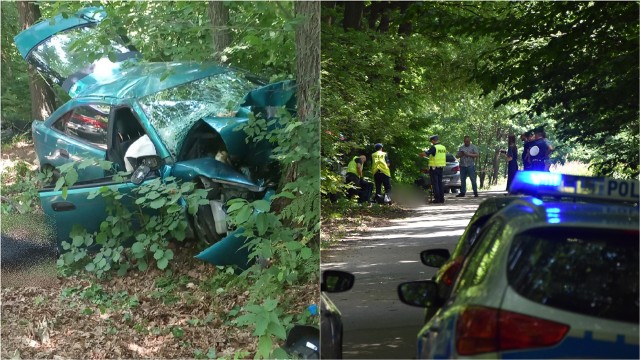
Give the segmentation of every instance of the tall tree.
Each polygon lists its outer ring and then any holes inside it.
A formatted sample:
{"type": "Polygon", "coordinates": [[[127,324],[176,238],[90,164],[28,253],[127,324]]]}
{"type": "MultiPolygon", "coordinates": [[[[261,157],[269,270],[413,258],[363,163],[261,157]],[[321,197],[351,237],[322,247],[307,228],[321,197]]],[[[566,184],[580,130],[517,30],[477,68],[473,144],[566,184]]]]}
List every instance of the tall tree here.
{"type": "Polygon", "coordinates": [[[207,11],[211,24],[212,32],[213,56],[215,61],[221,62],[225,62],[223,57],[224,51],[231,43],[231,33],[229,29],[229,9],[224,5],[223,1],[209,1],[208,4],[207,11]]]}
{"type": "MultiPolygon", "coordinates": [[[[29,84],[30,89],[32,106],[31,114],[33,119],[47,119],[56,108],[55,99],[55,94],[51,88],[42,78],[33,66],[29,65],[28,69],[30,81],[29,84]]],[[[41,15],[39,7],[36,3],[24,1],[17,2],[19,15],[23,30],[28,28],[40,19],[41,15]]]]}
{"type": "Polygon", "coordinates": [[[298,113],[299,118],[303,120],[310,119],[317,119],[319,115],[320,88],[319,84],[320,74],[320,23],[319,19],[320,13],[320,5],[319,1],[305,1],[301,2],[295,2],[294,7],[297,16],[302,16],[305,20],[296,30],[297,77],[298,91],[297,89],[298,113]]]}
{"type": "Polygon", "coordinates": [[[557,136],[566,141],[582,143],[595,150],[591,162],[597,172],[603,175],[638,177],[638,148],[640,144],[638,130],[640,81],[639,76],[639,38],[638,17],[640,6],[637,2],[522,2],[503,5],[502,13],[495,12],[491,17],[472,17],[467,21],[469,33],[482,36],[490,35],[498,44],[480,63],[478,76],[487,92],[495,90],[500,83],[506,88],[497,104],[525,102],[529,116],[545,113],[557,120],[557,136]]]}

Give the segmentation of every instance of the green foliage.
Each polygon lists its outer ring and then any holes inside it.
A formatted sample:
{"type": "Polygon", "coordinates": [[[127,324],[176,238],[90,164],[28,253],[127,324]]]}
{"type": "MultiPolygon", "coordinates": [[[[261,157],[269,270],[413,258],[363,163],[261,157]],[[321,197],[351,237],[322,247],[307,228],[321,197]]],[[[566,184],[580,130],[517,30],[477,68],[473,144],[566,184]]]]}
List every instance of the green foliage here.
{"type": "Polygon", "coordinates": [[[638,18],[639,4],[635,2],[520,2],[500,5],[504,10],[489,17],[469,16],[466,32],[474,36],[491,36],[496,44],[487,51],[476,74],[486,92],[494,90],[500,85],[505,85],[497,104],[527,101],[526,115],[545,114],[557,121],[557,137],[567,143],[577,142],[597,150],[590,162],[598,174],[634,178],[638,177],[639,115],[638,99],[639,93],[638,66],[639,62],[638,44],[639,38],[638,18]]]}
{"type": "MultiPolygon", "coordinates": [[[[108,187],[104,186],[88,195],[89,200],[99,196],[105,200],[107,217],[101,224],[99,230],[90,234],[81,225],[75,225],[70,234],[70,241],[62,241],[64,251],[57,263],[66,272],[86,271],[101,277],[114,270],[121,276],[131,269],[147,270],[151,263],[161,270],[167,269],[175,255],[169,245],[171,240],[184,241],[188,225],[184,214],[186,210],[192,215],[197,211],[198,205],[206,203],[206,190],[196,189],[193,183],[179,183],[175,178],[169,177],[162,181],[157,178],[146,182],[128,192],[117,186],[108,187]],[[98,248],[94,255],[88,250],[98,248]]],[[[66,164],[59,168],[61,175],[56,184],[56,190],[61,188],[64,197],[68,186],[74,185],[78,177],[77,171],[91,165],[96,165],[95,160],[86,160],[81,162],[66,164]]],[[[122,182],[129,181],[125,174],[121,173],[113,177],[122,182]]],[[[111,163],[107,161],[98,161],[99,166],[110,167],[111,163]]]]}
{"type": "Polygon", "coordinates": [[[245,131],[276,144],[271,156],[287,167],[287,174],[295,174],[280,185],[279,191],[269,198],[251,202],[241,199],[230,200],[228,210],[232,225],[244,229],[243,235],[249,239],[245,244],[250,250],[250,257],[258,259],[255,264],[239,276],[241,283],[248,284],[249,300],[234,323],[240,326],[253,327],[255,336],[259,337],[257,358],[271,358],[274,344],[286,337],[287,329],[298,323],[318,322],[305,311],[299,308],[292,314],[291,305],[295,300],[285,296],[283,289],[306,284],[318,284],[319,249],[318,245],[319,233],[319,152],[318,119],[301,121],[292,117],[283,109],[276,120],[251,119],[245,127],[245,131]],[[276,128],[267,133],[264,125],[276,128]]]}
{"type": "Polygon", "coordinates": [[[3,169],[2,174],[2,178],[1,191],[3,198],[0,209],[2,214],[6,215],[18,213],[21,214],[35,213],[39,211],[39,204],[38,189],[50,181],[53,173],[49,170],[35,172],[30,169],[30,165],[21,161],[19,161],[12,166],[3,169]]]}
{"type": "MultiPolygon", "coordinates": [[[[44,17],[52,16],[58,13],[71,14],[82,8],[89,6],[102,6],[107,13],[107,18],[99,24],[99,31],[92,35],[92,43],[104,44],[102,47],[86,49],[86,44],[76,44],[79,49],[84,49],[88,59],[96,59],[110,54],[109,39],[117,35],[127,35],[131,45],[140,51],[146,61],[212,61],[213,53],[210,21],[207,14],[207,2],[199,1],[177,1],[168,6],[163,2],[112,2],[82,1],[80,2],[55,2],[41,5],[44,17]]],[[[290,0],[283,2],[230,2],[225,5],[229,12],[229,29],[232,34],[232,42],[225,52],[224,56],[227,64],[240,67],[272,80],[290,79],[295,70],[295,56],[294,27],[298,21],[293,18],[293,4],[290,0]]]]}
{"type": "Polygon", "coordinates": [[[22,131],[31,120],[31,106],[30,102],[24,100],[30,98],[29,85],[29,77],[27,71],[27,64],[21,57],[16,47],[13,42],[13,38],[17,33],[21,31],[16,2],[2,2],[0,14],[0,30],[1,68],[0,89],[2,107],[1,107],[2,129],[6,130],[13,126],[22,131]]]}

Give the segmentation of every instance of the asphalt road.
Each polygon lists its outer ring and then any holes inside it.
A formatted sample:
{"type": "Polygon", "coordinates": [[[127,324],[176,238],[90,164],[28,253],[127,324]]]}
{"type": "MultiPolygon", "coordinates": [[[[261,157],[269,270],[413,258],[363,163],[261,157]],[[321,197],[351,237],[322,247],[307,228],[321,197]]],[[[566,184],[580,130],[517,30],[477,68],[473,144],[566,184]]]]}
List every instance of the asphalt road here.
{"type": "Polygon", "coordinates": [[[343,293],[328,294],[342,313],[344,326],[343,358],[376,358],[380,359],[415,358],[416,335],[423,324],[423,309],[403,304],[398,300],[397,287],[401,282],[431,278],[435,270],[420,263],[419,252],[431,248],[446,248],[452,251],[458,239],[481,201],[489,197],[503,196],[504,192],[480,192],[479,197],[456,198],[454,194],[445,194],[445,204],[415,206],[413,215],[407,218],[391,220],[391,224],[383,227],[370,228],[367,232],[343,239],[336,247],[322,251],[322,270],[337,269],[352,272],[355,276],[355,284],[351,290],[343,293]]]}

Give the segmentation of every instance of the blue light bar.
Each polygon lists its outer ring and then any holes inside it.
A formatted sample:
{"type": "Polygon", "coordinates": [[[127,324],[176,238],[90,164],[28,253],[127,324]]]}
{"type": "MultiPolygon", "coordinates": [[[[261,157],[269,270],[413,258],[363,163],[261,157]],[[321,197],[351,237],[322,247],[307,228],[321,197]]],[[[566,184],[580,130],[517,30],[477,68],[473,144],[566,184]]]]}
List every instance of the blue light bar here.
{"type": "Polygon", "coordinates": [[[622,180],[599,177],[589,177],[583,176],[567,175],[556,173],[529,171],[518,171],[511,185],[509,194],[523,194],[538,197],[547,196],[562,197],[585,198],[639,203],[640,198],[640,184],[638,180],[622,180]]]}

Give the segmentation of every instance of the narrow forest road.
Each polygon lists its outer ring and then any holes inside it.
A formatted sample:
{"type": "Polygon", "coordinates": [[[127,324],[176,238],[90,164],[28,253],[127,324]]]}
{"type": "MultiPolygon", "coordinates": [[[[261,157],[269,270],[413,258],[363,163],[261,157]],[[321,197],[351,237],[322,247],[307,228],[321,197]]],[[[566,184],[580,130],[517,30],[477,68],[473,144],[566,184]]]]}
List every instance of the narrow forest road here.
{"type": "Polygon", "coordinates": [[[504,192],[480,192],[479,197],[456,198],[454,194],[445,194],[446,203],[442,205],[425,205],[413,208],[413,214],[407,218],[390,220],[385,226],[369,228],[366,232],[345,238],[338,244],[330,249],[322,251],[321,270],[338,269],[352,272],[355,276],[355,284],[351,291],[342,293],[328,294],[342,313],[344,326],[343,358],[414,358],[417,332],[423,324],[423,309],[406,305],[399,301],[396,288],[400,282],[431,278],[436,270],[421,264],[419,255],[422,250],[433,248],[448,248],[451,252],[481,201],[489,197],[503,196],[504,192]]]}

